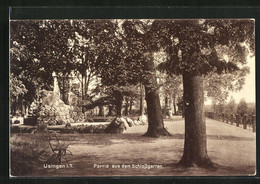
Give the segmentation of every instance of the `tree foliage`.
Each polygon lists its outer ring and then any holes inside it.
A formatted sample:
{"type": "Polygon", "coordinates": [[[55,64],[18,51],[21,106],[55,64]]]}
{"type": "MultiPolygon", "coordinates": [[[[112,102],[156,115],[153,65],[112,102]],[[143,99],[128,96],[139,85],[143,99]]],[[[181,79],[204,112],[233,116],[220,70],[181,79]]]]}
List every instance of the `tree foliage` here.
{"type": "Polygon", "coordinates": [[[232,96],[226,106],[226,113],[230,114],[229,115],[233,114],[234,116],[236,108],[236,104],[234,99],[232,96]]]}
{"type": "Polygon", "coordinates": [[[244,116],[247,112],[248,108],[248,106],[245,100],[246,99],[241,99],[237,106],[237,112],[240,116],[244,116]]]}
{"type": "Polygon", "coordinates": [[[220,20],[203,20],[162,20],[154,21],[154,26],[158,33],[161,34],[156,35],[161,46],[165,48],[165,50],[169,55],[168,60],[160,66],[162,69],[166,70],[170,73],[182,74],[183,72],[187,72],[197,74],[207,74],[211,72],[220,73],[224,72],[229,73],[239,69],[239,64],[245,64],[247,55],[249,52],[254,53],[254,25],[253,20],[236,20],[232,19],[220,20]],[[159,32],[159,29],[164,30],[159,32]]]}
{"type": "Polygon", "coordinates": [[[224,103],[227,99],[231,91],[240,91],[245,83],[246,76],[249,72],[249,68],[245,66],[238,70],[235,71],[231,73],[224,72],[226,73],[219,74],[212,72],[205,76],[204,78],[205,90],[207,94],[207,97],[211,98],[213,100],[218,103],[224,103]]]}

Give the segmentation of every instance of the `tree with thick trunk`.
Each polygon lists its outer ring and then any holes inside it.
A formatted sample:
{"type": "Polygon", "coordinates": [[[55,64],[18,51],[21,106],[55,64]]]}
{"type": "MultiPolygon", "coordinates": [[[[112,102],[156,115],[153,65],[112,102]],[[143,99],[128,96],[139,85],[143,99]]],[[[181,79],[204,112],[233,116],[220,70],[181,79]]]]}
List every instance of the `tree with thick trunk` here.
{"type": "Polygon", "coordinates": [[[116,115],[117,117],[121,117],[122,115],[122,110],[123,96],[121,92],[117,91],[115,91],[115,99],[116,111],[116,115]]]}
{"type": "Polygon", "coordinates": [[[144,83],[145,87],[145,99],[147,104],[148,122],[148,129],[144,136],[155,137],[172,135],[165,129],[164,125],[160,101],[159,97],[157,84],[156,80],[155,67],[153,60],[152,54],[148,52],[147,57],[147,62],[145,63],[145,67],[147,71],[147,75],[144,83]]]}
{"type": "Polygon", "coordinates": [[[185,135],[184,152],[182,158],[179,163],[184,166],[189,166],[210,167],[214,165],[207,155],[207,140],[204,109],[204,91],[202,78],[211,73],[223,74],[232,73],[243,70],[242,65],[246,64],[247,56],[249,55],[254,56],[254,21],[249,19],[247,20],[237,20],[232,19],[228,20],[210,20],[203,19],[199,20],[154,21],[155,31],[159,33],[158,38],[168,55],[166,62],[160,64],[159,68],[166,71],[170,74],[183,75],[184,98],[185,124],[185,135]],[[166,28],[164,33],[160,28],[164,26],[166,28]]]}
{"type": "MultiPolygon", "coordinates": [[[[159,89],[156,79],[156,68],[154,60],[154,54],[155,50],[159,50],[157,45],[152,41],[154,40],[152,27],[151,26],[152,21],[127,20],[123,22],[122,26],[124,33],[125,42],[129,51],[127,52],[128,56],[128,63],[132,63],[134,67],[131,73],[135,73],[134,77],[135,76],[140,76],[139,81],[140,79],[145,88],[145,98],[147,106],[148,120],[148,131],[143,135],[147,136],[154,137],[169,135],[171,134],[165,129],[163,121],[162,111],[160,103],[159,95],[157,90],[159,89]]],[[[143,96],[141,92],[140,103],[140,114],[143,114],[143,104],[142,98],[143,96]]],[[[127,68],[129,65],[127,63],[127,68]]]]}
{"type": "Polygon", "coordinates": [[[148,120],[148,129],[146,133],[143,135],[151,137],[167,136],[171,134],[165,129],[163,121],[162,111],[157,109],[161,109],[161,107],[159,97],[157,90],[151,88],[146,86],[145,89],[145,95],[146,95],[145,99],[147,104],[148,120]]]}
{"type": "Polygon", "coordinates": [[[185,136],[184,151],[183,156],[179,163],[185,166],[194,166],[194,165],[202,167],[209,167],[214,166],[212,162],[209,158],[207,152],[207,143],[206,128],[204,112],[204,102],[203,83],[203,79],[201,76],[189,74],[190,73],[184,73],[183,76],[184,99],[185,113],[185,136]]]}

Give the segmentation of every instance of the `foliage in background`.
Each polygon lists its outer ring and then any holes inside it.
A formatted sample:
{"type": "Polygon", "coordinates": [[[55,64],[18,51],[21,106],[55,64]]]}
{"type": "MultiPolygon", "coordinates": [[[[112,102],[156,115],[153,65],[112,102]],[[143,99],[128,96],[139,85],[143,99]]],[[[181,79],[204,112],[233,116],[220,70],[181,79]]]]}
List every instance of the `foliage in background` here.
{"type": "Polygon", "coordinates": [[[47,157],[44,154],[49,151],[49,145],[47,141],[47,137],[46,134],[35,134],[32,139],[27,137],[27,138],[18,134],[17,134],[10,136],[10,144],[11,164],[10,166],[11,170],[11,175],[16,176],[23,176],[31,172],[31,171],[34,167],[38,165],[42,165],[43,163],[40,159],[41,155],[45,157],[44,161],[47,157]]]}
{"type": "Polygon", "coordinates": [[[247,112],[248,106],[245,100],[246,99],[241,99],[237,106],[237,112],[240,116],[244,116],[247,112]]]}
{"type": "Polygon", "coordinates": [[[245,66],[239,70],[229,73],[226,72],[222,74],[221,75],[216,73],[212,72],[205,76],[204,81],[205,89],[207,96],[217,103],[225,103],[228,97],[230,92],[233,91],[235,92],[240,91],[245,83],[245,80],[246,76],[249,72],[249,68],[245,66]]]}
{"type": "Polygon", "coordinates": [[[244,100],[246,99],[241,99],[239,103],[236,103],[232,96],[229,101],[226,103],[219,103],[213,101],[212,108],[213,111],[216,115],[221,116],[222,114],[226,114],[231,115],[231,114],[235,115],[238,114],[241,116],[246,115],[244,114],[251,115],[256,115],[256,110],[255,103],[248,103],[244,100]]]}

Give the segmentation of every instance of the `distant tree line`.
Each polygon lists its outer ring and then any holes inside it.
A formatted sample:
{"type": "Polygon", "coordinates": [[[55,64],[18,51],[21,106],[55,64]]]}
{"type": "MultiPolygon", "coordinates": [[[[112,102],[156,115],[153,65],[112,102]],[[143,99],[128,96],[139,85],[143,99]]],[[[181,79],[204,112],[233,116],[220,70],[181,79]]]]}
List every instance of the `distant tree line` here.
{"type": "Polygon", "coordinates": [[[243,98],[239,101],[238,105],[233,98],[231,98],[228,103],[225,103],[213,104],[211,108],[212,108],[212,112],[217,115],[220,115],[224,113],[229,115],[234,114],[239,114],[240,116],[244,116],[245,114],[254,115],[256,114],[256,108],[254,103],[247,103],[243,98]]]}

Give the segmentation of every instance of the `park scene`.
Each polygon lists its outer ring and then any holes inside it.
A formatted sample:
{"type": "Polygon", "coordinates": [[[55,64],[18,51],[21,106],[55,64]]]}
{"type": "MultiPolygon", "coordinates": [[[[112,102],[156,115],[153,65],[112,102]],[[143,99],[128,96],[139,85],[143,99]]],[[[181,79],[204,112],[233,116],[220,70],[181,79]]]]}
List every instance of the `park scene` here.
{"type": "Polygon", "coordinates": [[[88,19],[53,19],[49,20],[10,20],[10,147],[10,177],[71,177],[108,176],[254,176],[256,172],[256,119],[255,96],[255,21],[251,19],[108,19],[101,20],[88,19]]]}

